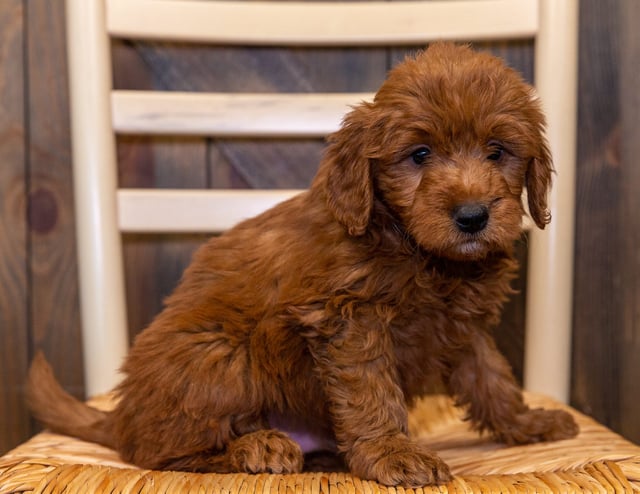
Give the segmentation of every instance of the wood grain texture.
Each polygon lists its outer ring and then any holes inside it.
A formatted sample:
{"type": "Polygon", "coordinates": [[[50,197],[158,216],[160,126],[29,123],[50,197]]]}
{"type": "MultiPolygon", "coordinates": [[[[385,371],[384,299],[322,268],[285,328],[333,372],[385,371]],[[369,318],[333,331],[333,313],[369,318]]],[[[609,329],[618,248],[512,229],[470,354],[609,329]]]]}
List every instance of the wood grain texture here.
{"type": "Polygon", "coordinates": [[[572,403],[582,410],[620,431],[620,338],[622,331],[622,272],[625,268],[622,261],[619,235],[622,227],[619,216],[622,179],[619,145],[621,129],[620,114],[619,74],[621,8],[631,2],[613,0],[583,0],[580,22],[579,105],[578,132],[576,236],[574,298],[573,367],[572,403]]]}
{"type": "Polygon", "coordinates": [[[622,257],[624,265],[622,280],[624,292],[620,300],[623,320],[620,338],[620,431],[625,435],[640,441],[640,408],[638,388],[640,381],[640,368],[638,356],[640,355],[640,181],[639,157],[640,153],[640,32],[638,28],[638,19],[640,19],[640,1],[625,1],[621,8],[620,99],[622,131],[620,136],[621,168],[621,196],[620,225],[622,257]]]}
{"type": "Polygon", "coordinates": [[[634,441],[640,443],[640,397],[638,393],[640,338],[640,258],[638,254],[640,246],[640,170],[638,164],[640,121],[640,39],[636,25],[640,10],[640,4],[634,0],[581,0],[577,198],[572,401],[574,405],[634,441]]]}
{"type": "Polygon", "coordinates": [[[65,44],[64,1],[29,0],[26,11],[28,27],[27,52],[29,135],[29,200],[30,240],[32,247],[30,254],[31,284],[30,303],[31,333],[35,346],[44,351],[65,388],[77,396],[83,396],[83,376],[74,219],[69,132],[69,114],[65,44]]]}
{"type": "Polygon", "coordinates": [[[22,384],[28,361],[29,340],[27,307],[28,303],[28,275],[27,264],[28,246],[26,228],[25,152],[24,145],[25,135],[23,43],[24,39],[23,4],[21,0],[5,0],[0,9],[0,455],[29,436],[30,425],[22,397],[22,384]]]}

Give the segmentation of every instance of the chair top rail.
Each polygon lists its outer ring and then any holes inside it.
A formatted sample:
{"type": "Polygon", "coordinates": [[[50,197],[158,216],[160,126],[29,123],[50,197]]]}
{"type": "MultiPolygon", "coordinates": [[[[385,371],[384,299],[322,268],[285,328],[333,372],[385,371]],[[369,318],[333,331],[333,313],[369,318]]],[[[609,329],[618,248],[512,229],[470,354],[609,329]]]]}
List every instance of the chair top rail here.
{"type": "Polygon", "coordinates": [[[323,137],[338,129],[344,115],[353,105],[373,99],[373,93],[264,93],[197,93],[118,90],[112,92],[112,118],[115,131],[120,134],[199,135],[223,137],[323,137]]]}
{"type": "Polygon", "coordinates": [[[352,45],[383,45],[423,43],[440,39],[463,41],[512,38],[527,38],[535,36],[538,28],[538,0],[441,0],[431,1],[417,0],[392,2],[376,1],[354,2],[291,1],[165,0],[107,0],[107,29],[112,37],[135,39],[157,39],[206,43],[280,46],[295,45],[345,46],[352,45]],[[264,23],[265,17],[274,21],[264,23]]]}

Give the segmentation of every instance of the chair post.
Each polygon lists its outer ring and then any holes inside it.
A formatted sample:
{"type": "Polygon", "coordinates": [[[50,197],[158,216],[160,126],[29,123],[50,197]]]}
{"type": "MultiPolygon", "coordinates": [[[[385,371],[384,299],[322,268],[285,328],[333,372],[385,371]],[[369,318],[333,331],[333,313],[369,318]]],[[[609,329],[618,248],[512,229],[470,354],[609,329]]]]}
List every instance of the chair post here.
{"type": "Polygon", "coordinates": [[[531,231],[529,240],[530,252],[528,276],[524,384],[526,389],[545,393],[563,402],[568,402],[570,388],[573,291],[575,186],[577,91],[577,44],[578,0],[540,0],[540,28],[535,47],[535,81],[548,121],[548,137],[555,165],[554,185],[549,200],[553,220],[543,232],[535,228],[531,231]]]}
{"type": "Polygon", "coordinates": [[[118,369],[126,352],[128,344],[126,325],[125,290],[122,263],[121,240],[117,225],[117,206],[116,199],[117,177],[115,139],[111,125],[110,91],[112,82],[109,38],[105,27],[105,0],[66,0],[67,36],[70,94],[74,191],[77,236],[86,392],[89,396],[110,390],[118,381],[118,369]]]}

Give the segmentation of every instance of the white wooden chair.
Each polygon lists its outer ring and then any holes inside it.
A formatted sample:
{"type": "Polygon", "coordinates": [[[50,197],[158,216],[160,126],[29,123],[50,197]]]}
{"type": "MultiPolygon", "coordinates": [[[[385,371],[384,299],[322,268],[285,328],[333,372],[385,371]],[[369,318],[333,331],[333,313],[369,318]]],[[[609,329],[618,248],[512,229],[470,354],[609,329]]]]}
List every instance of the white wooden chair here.
{"type": "Polygon", "coordinates": [[[126,352],[128,343],[120,233],[134,231],[220,231],[279,202],[296,191],[135,190],[118,188],[115,149],[115,134],[137,133],[230,136],[323,136],[336,129],[348,105],[371,96],[360,94],[228,94],[127,91],[111,90],[110,39],[163,39],[222,44],[301,46],[314,45],[423,45],[435,39],[469,40],[535,38],[535,82],[549,120],[548,134],[557,170],[550,202],[554,221],[543,231],[530,231],[525,354],[525,388],[541,391],[565,402],[568,398],[571,349],[576,93],[577,33],[577,0],[484,0],[372,2],[261,2],[181,0],[67,0],[69,63],[74,169],[86,386],[88,395],[109,391],[118,380],[117,370],[126,352]]]}
{"type": "MultiPolygon", "coordinates": [[[[67,0],[74,172],[81,285],[83,334],[87,393],[93,395],[109,391],[119,379],[116,371],[127,351],[127,337],[121,232],[142,231],[179,232],[224,230],[241,219],[256,214],[297,191],[121,190],[117,184],[115,134],[137,133],[184,134],[223,136],[323,136],[337,128],[348,104],[372,97],[364,94],[193,94],[111,90],[110,47],[111,38],[177,40],[223,44],[301,46],[324,45],[423,45],[435,39],[471,40],[535,38],[535,82],[549,119],[548,135],[558,172],[550,202],[554,221],[544,231],[530,230],[526,328],[525,387],[567,402],[569,385],[572,291],[576,102],[577,0],[438,0],[335,2],[200,0],[67,0]]],[[[457,475],[453,483],[422,492],[623,492],[640,489],[640,449],[572,409],[581,427],[581,435],[570,441],[506,448],[479,439],[460,419],[450,402],[435,398],[410,416],[412,431],[432,442],[457,475]]],[[[100,446],[44,432],[0,459],[0,492],[199,492],[263,494],[276,491],[301,493],[380,492],[381,486],[343,474],[304,474],[291,476],[230,474],[226,475],[144,471],[122,463],[114,452],[100,446]]],[[[545,396],[526,395],[533,405],[562,406],[545,396]]]]}

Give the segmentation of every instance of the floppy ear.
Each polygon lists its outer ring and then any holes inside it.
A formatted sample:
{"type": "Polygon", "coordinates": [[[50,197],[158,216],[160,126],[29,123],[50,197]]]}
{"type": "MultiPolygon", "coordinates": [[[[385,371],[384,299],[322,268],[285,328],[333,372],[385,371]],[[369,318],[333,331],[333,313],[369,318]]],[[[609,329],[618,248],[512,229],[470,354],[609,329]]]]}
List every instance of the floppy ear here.
{"type": "Polygon", "coordinates": [[[345,226],[350,235],[359,236],[364,234],[368,226],[373,203],[373,189],[369,142],[370,136],[369,131],[371,127],[369,103],[364,103],[354,108],[345,118],[341,129],[329,136],[329,144],[322,163],[320,175],[324,178],[323,183],[328,207],[336,219],[345,226]]]}
{"type": "Polygon", "coordinates": [[[530,160],[525,178],[528,198],[529,211],[533,220],[540,229],[544,229],[546,225],[551,222],[551,214],[547,206],[547,195],[551,186],[553,169],[551,155],[547,143],[541,135],[538,155],[530,160]]]}

